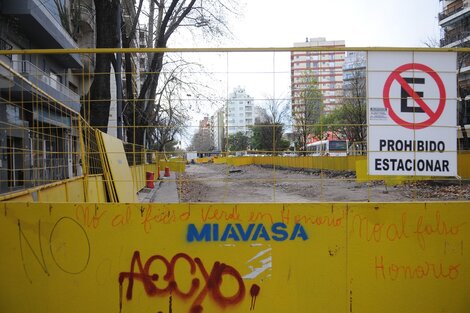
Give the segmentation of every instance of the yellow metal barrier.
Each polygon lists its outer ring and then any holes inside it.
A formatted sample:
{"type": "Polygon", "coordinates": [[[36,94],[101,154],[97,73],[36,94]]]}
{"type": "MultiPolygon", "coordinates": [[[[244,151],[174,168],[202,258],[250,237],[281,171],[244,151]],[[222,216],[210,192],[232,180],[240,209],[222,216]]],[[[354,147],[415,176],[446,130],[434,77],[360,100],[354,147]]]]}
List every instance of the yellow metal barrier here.
{"type": "Polygon", "coordinates": [[[470,151],[460,151],[458,154],[458,172],[459,176],[465,179],[470,179],[470,151]]]}
{"type": "Polygon", "coordinates": [[[470,260],[465,253],[465,242],[470,236],[470,213],[467,202],[449,203],[352,203],[294,204],[145,204],[68,204],[52,203],[46,204],[2,203],[0,219],[0,287],[2,291],[1,312],[19,312],[56,313],[75,308],[82,312],[250,312],[311,312],[317,310],[336,313],[367,312],[394,313],[398,312],[459,313],[468,311],[470,301],[468,297],[470,260]]]}
{"type": "Polygon", "coordinates": [[[177,172],[181,173],[185,171],[186,166],[186,162],[185,161],[177,160],[172,160],[166,161],[160,160],[159,163],[161,172],[162,171],[166,168],[164,167],[169,167],[171,171],[177,172]]]}
{"type": "Polygon", "coordinates": [[[208,163],[210,159],[206,157],[202,157],[204,158],[197,158],[195,159],[195,163],[202,164],[208,163]]]}
{"type": "MultiPolygon", "coordinates": [[[[234,166],[242,166],[254,164],[261,165],[273,165],[288,168],[320,169],[331,170],[343,170],[356,171],[357,182],[366,182],[374,180],[383,180],[389,185],[401,184],[407,181],[426,180],[433,179],[429,177],[387,176],[373,176],[367,175],[367,161],[365,156],[332,157],[278,157],[267,156],[263,157],[247,157],[213,158],[214,164],[228,164],[234,166]]],[[[106,193],[104,189],[104,181],[102,175],[92,175],[87,176],[88,188],[83,187],[84,181],[83,177],[63,181],[2,196],[0,201],[33,202],[106,202],[106,193]],[[87,190],[86,195],[84,190],[87,190]]],[[[144,164],[130,167],[134,184],[136,187],[135,193],[146,186],[146,172],[153,172],[156,180],[158,176],[158,164],[144,164]]],[[[458,155],[458,172],[461,177],[465,179],[470,178],[470,153],[460,152],[458,155]]],[[[170,167],[170,170],[181,173],[185,171],[185,163],[181,161],[160,161],[160,170],[164,170],[165,166],[170,167]]]]}
{"type": "Polygon", "coordinates": [[[86,177],[87,202],[97,202],[101,203],[103,202],[107,202],[107,198],[106,196],[104,180],[102,175],[94,175],[90,176],[86,177]]]}
{"type": "Polygon", "coordinates": [[[218,157],[213,159],[214,164],[226,164],[228,159],[229,158],[223,157],[218,157]]]}
{"type": "Polygon", "coordinates": [[[235,166],[252,165],[250,164],[263,165],[269,165],[288,168],[318,169],[329,170],[355,171],[355,160],[358,158],[365,158],[363,157],[352,156],[342,157],[332,157],[316,156],[294,157],[272,156],[255,156],[251,157],[233,157],[227,158],[227,164],[235,166]]]}
{"type": "Polygon", "coordinates": [[[241,166],[255,164],[255,160],[254,157],[228,157],[226,162],[228,165],[237,166],[241,166]]]}
{"type": "Polygon", "coordinates": [[[104,183],[102,175],[91,175],[85,177],[83,176],[34,188],[31,188],[27,190],[2,196],[0,202],[37,202],[41,203],[58,202],[67,202],[71,203],[80,202],[107,202],[107,200],[104,183]]]}
{"type": "MultiPolygon", "coordinates": [[[[405,181],[416,180],[427,180],[432,178],[427,176],[418,177],[408,176],[371,176],[367,175],[367,160],[365,156],[328,157],[324,156],[287,157],[277,156],[255,156],[253,157],[234,157],[226,158],[226,163],[233,166],[241,166],[254,164],[259,165],[270,165],[288,168],[316,169],[325,170],[348,171],[355,171],[359,182],[365,182],[373,180],[386,180],[391,183],[401,183],[405,181]]],[[[461,178],[470,179],[470,152],[458,152],[458,173],[461,178]]],[[[224,157],[218,162],[213,163],[225,163],[224,157]]]]}
{"type": "Polygon", "coordinates": [[[391,175],[393,176],[377,175],[368,175],[367,170],[367,159],[361,159],[356,161],[356,181],[364,183],[366,182],[383,180],[386,184],[390,186],[402,184],[408,181],[412,181],[429,180],[433,177],[425,176],[397,176],[391,175]]]}

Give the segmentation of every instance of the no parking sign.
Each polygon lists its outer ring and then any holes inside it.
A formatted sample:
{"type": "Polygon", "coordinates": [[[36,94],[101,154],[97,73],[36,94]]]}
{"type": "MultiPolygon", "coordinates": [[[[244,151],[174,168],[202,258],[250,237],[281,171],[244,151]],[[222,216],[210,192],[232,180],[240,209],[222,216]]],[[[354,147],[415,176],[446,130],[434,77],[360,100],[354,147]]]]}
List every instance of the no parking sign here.
{"type": "Polygon", "coordinates": [[[429,176],[457,176],[457,169],[456,90],[456,53],[409,52],[368,52],[368,148],[368,171],[370,175],[406,175],[429,176]]]}

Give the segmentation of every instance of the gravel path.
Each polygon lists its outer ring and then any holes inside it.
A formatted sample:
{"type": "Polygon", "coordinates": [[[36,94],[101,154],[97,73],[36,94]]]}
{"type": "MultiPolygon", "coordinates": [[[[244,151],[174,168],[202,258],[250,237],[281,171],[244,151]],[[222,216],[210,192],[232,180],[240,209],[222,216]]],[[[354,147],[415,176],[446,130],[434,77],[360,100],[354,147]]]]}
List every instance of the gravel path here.
{"type": "Polygon", "coordinates": [[[354,174],[350,172],[333,172],[323,171],[312,172],[274,168],[267,168],[253,165],[238,167],[231,167],[224,164],[195,164],[187,166],[186,173],[179,177],[180,183],[180,196],[183,202],[226,202],[230,203],[243,202],[310,202],[315,201],[326,202],[373,201],[382,202],[415,201],[462,200],[470,200],[470,185],[429,182],[419,182],[393,187],[387,187],[381,182],[357,183],[354,174]]]}

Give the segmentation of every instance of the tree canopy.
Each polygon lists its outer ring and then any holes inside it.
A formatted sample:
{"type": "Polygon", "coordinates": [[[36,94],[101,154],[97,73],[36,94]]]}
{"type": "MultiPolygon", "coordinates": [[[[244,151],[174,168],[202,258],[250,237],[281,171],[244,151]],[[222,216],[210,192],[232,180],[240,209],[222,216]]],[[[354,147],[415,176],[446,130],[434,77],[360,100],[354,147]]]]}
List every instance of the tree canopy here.
{"type": "MultiPolygon", "coordinates": [[[[96,54],[95,73],[89,94],[84,98],[93,100],[83,106],[83,114],[92,126],[100,128],[104,131],[107,129],[111,98],[117,99],[118,107],[122,107],[122,114],[118,112],[118,119],[122,116],[127,135],[127,141],[139,144],[149,144],[149,138],[157,138],[150,133],[173,124],[168,122],[168,118],[177,116],[174,111],[170,114],[164,97],[159,97],[168,88],[173,88],[168,82],[175,77],[161,74],[171,72],[176,65],[164,52],[146,53],[145,69],[140,71],[140,83],[138,87],[135,82],[136,68],[132,55],[126,53],[123,57],[119,54],[96,54]],[[111,64],[114,68],[117,90],[116,95],[110,95],[111,64]],[[123,67],[125,74],[121,74],[123,67]]],[[[96,15],[96,48],[128,48],[133,46],[142,20],[147,19],[145,32],[147,37],[147,48],[166,48],[175,34],[188,31],[194,34],[198,33],[210,40],[229,33],[226,16],[237,14],[237,2],[232,0],[209,0],[199,3],[195,0],[140,0],[136,3],[132,0],[94,0],[96,15]]],[[[179,84],[179,89],[172,92],[184,94],[183,84],[179,84]]]]}
{"type": "Polygon", "coordinates": [[[250,138],[242,132],[237,132],[237,133],[229,135],[228,137],[227,146],[228,146],[228,150],[233,152],[238,151],[244,151],[248,149],[250,144],[250,138]]]}
{"type": "Polygon", "coordinates": [[[315,129],[320,123],[324,107],[322,94],[318,87],[317,79],[310,73],[306,73],[306,76],[303,78],[301,86],[297,92],[297,94],[294,98],[292,113],[294,121],[294,136],[298,150],[305,150],[308,136],[314,133],[315,129]]]}

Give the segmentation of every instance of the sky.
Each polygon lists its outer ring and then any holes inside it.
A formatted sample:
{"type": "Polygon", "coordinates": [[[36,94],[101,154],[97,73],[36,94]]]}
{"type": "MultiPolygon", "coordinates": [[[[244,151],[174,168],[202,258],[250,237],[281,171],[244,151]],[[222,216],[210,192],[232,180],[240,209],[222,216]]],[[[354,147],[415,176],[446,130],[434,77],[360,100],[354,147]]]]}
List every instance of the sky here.
{"type": "Polygon", "coordinates": [[[243,46],[261,47],[282,46],[292,46],[293,42],[304,41],[306,37],[325,37],[329,40],[345,40],[347,46],[365,47],[374,46],[412,47],[421,46],[430,38],[439,39],[439,30],[437,16],[441,5],[439,0],[292,0],[286,1],[250,0],[245,3],[242,15],[236,22],[232,21],[231,27],[236,38],[235,42],[243,46]]]}
{"type": "MultiPolygon", "coordinates": [[[[215,46],[220,47],[292,47],[295,42],[304,42],[306,38],[324,37],[328,40],[344,40],[347,47],[423,47],[427,43],[438,42],[440,31],[437,18],[441,5],[439,0],[297,0],[284,1],[261,0],[247,0],[241,8],[241,15],[231,19],[228,23],[234,38],[224,40],[215,46]]],[[[227,98],[234,87],[241,86],[259,103],[268,98],[285,99],[289,98],[290,78],[290,52],[257,53],[233,53],[203,54],[199,60],[205,67],[207,71],[213,73],[211,84],[217,91],[220,98],[227,98]]],[[[211,105],[193,114],[191,123],[195,132],[199,121],[206,115],[212,115],[215,111],[215,106],[211,105]]],[[[215,44],[198,42],[192,45],[212,48],[215,44]]],[[[188,41],[177,45],[188,46],[188,41]]]]}

